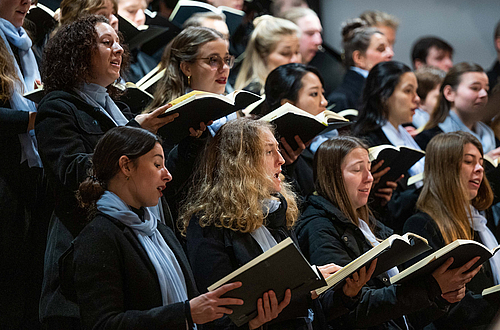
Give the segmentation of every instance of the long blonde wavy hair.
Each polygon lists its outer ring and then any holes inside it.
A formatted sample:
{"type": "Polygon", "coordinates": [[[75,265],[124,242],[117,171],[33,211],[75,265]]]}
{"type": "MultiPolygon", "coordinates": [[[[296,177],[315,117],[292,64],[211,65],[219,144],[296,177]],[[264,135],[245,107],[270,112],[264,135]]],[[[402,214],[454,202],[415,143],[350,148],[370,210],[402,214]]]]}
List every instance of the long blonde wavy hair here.
{"type": "MultiPolygon", "coordinates": [[[[264,165],[265,146],[264,132],[269,129],[274,135],[274,130],[270,123],[242,118],[228,122],[219,130],[206,149],[200,165],[194,179],[195,184],[188,193],[188,197],[180,212],[179,225],[181,232],[185,234],[190,221],[193,215],[198,216],[200,225],[204,227],[212,225],[245,233],[251,232],[265,224],[266,215],[263,211],[263,201],[272,197],[271,193],[272,179],[266,172],[264,165]]],[[[281,192],[288,205],[286,213],[286,224],[290,229],[298,218],[298,209],[294,194],[287,183],[282,182],[281,192]]]]}
{"type": "Polygon", "coordinates": [[[473,230],[470,225],[469,218],[471,210],[470,205],[481,211],[487,209],[493,201],[493,194],[486,176],[484,176],[476,197],[470,201],[465,185],[461,179],[461,168],[463,161],[464,146],[469,143],[473,144],[483,156],[482,144],[472,134],[461,131],[448,133],[440,134],[434,137],[427,146],[424,173],[424,183],[422,191],[417,202],[417,208],[426,213],[435,221],[447,245],[457,239],[473,239],[473,230]]]}

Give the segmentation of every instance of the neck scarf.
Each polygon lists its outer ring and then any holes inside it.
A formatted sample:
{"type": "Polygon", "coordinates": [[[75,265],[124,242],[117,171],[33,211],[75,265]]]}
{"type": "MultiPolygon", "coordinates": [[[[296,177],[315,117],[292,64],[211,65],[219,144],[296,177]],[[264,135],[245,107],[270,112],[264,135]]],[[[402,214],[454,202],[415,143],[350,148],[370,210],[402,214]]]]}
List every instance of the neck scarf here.
{"type": "MultiPolygon", "coordinates": [[[[374,247],[380,244],[380,243],[372,232],[368,225],[364,220],[360,219],[358,219],[359,223],[359,228],[365,237],[371,244],[374,247]]],[[[386,271],[389,276],[390,277],[391,277],[399,273],[397,267],[394,267],[386,271]]]]}
{"type": "Polygon", "coordinates": [[[158,278],[161,290],[163,306],[188,300],[187,289],[184,276],[181,268],[174,254],[165,241],[163,237],[157,228],[158,219],[154,215],[149,208],[145,208],[144,222],[115,194],[107,190],[97,202],[97,209],[102,212],[116,219],[133,230],[155,268],[158,278]]]}
{"type": "MultiPolygon", "coordinates": [[[[11,56],[11,60],[14,64],[17,75],[22,83],[16,83],[14,91],[10,100],[10,104],[13,110],[35,112],[37,111],[35,103],[23,97],[23,93],[25,93],[33,90],[35,85],[35,81],[40,79],[37,63],[33,51],[31,50],[32,42],[22,27],[17,28],[8,21],[4,19],[0,19],[0,35],[8,51],[11,56]],[[18,50],[21,65],[20,69],[9,43],[9,42],[19,49],[18,50]]],[[[41,160],[37,148],[37,143],[34,130],[18,135],[22,150],[21,164],[27,160],[29,167],[42,167],[41,160]]]]}
{"type": "Polygon", "coordinates": [[[318,135],[314,138],[309,146],[309,149],[314,153],[315,153],[321,144],[327,140],[331,138],[335,137],[339,135],[337,129],[333,129],[335,130],[328,131],[323,134],[318,135]]]}
{"type": "Polygon", "coordinates": [[[438,125],[444,133],[459,131],[464,131],[470,133],[481,141],[483,148],[485,154],[492,150],[496,148],[496,144],[495,137],[493,130],[485,124],[478,120],[473,127],[474,131],[469,129],[461,120],[458,116],[454,111],[450,111],[447,117],[443,122],[438,125]]]}
{"type": "MultiPolygon", "coordinates": [[[[488,220],[475,208],[471,206],[471,226],[473,230],[477,231],[482,242],[488,249],[493,249],[499,245],[494,235],[486,225],[488,220]]],[[[489,259],[490,264],[492,271],[494,279],[496,285],[500,284],[500,254],[496,253],[493,257],[489,259]]]]}
{"type": "Polygon", "coordinates": [[[91,83],[90,84],[84,83],[81,89],[77,89],[75,90],[86,102],[101,109],[101,111],[107,115],[115,124],[117,126],[124,126],[129,122],[118,107],[108,94],[106,88],[97,84],[91,83]]]}
{"type": "MultiPolygon", "coordinates": [[[[381,127],[384,133],[393,146],[404,146],[419,150],[421,149],[408,132],[400,124],[397,129],[388,121],[381,127]]],[[[424,171],[425,157],[423,157],[409,169],[408,173],[412,176],[422,173],[424,171]]],[[[419,188],[418,183],[422,186],[422,182],[418,182],[416,184],[417,188],[419,188]]]]}
{"type": "Polygon", "coordinates": [[[419,108],[417,108],[413,117],[412,120],[413,125],[418,129],[419,129],[424,126],[428,122],[430,118],[430,114],[423,110],[419,108]]]}
{"type": "MultiPolygon", "coordinates": [[[[263,252],[268,250],[277,244],[275,239],[266,227],[263,225],[250,233],[253,238],[257,241],[263,252]]],[[[270,198],[265,200],[264,200],[262,209],[264,214],[269,214],[274,212],[278,210],[281,204],[280,200],[270,198]]]]}

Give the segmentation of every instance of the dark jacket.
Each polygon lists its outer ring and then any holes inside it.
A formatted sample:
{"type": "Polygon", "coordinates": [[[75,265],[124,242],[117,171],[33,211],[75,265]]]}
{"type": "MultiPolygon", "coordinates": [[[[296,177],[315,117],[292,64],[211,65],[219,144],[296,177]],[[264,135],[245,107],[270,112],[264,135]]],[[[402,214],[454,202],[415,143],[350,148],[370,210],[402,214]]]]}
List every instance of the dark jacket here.
{"type": "Polygon", "coordinates": [[[359,109],[361,101],[361,97],[362,93],[365,83],[366,79],[362,75],[355,71],[348,69],[343,79],[342,84],[333,91],[327,98],[329,105],[335,105],[333,109],[336,113],[337,112],[347,109],[359,109]]]}
{"type": "MultiPolygon", "coordinates": [[[[469,329],[474,326],[484,325],[486,329],[499,309],[500,304],[492,305],[480,295],[483,289],[490,287],[495,285],[491,269],[490,262],[485,262],[478,274],[467,284],[467,295],[458,303],[454,304],[446,316],[434,322],[435,327],[439,329],[469,329]]],[[[435,221],[427,214],[423,212],[418,212],[407,220],[404,226],[404,232],[411,232],[421,236],[427,239],[429,245],[434,249],[420,255],[414,259],[405,264],[408,267],[446,245],[443,237],[435,221]]],[[[476,231],[474,240],[481,242],[476,231]]]]}
{"type": "MultiPolygon", "coordinates": [[[[384,207],[380,206],[380,200],[374,197],[370,199],[370,206],[377,215],[381,222],[392,229],[397,233],[401,233],[405,220],[415,213],[415,206],[419,196],[421,189],[417,189],[413,186],[408,187],[406,183],[410,176],[408,172],[404,174],[404,178],[398,182],[397,189],[394,191],[391,199],[384,207]]],[[[386,136],[381,128],[379,128],[359,137],[366,141],[370,147],[386,144],[393,145],[386,136]]],[[[373,189],[372,194],[375,192],[373,189]]]]}
{"type": "Polygon", "coordinates": [[[287,179],[287,182],[289,182],[293,185],[294,189],[298,194],[302,200],[306,200],[305,199],[308,195],[313,193],[315,190],[313,172],[313,164],[314,154],[309,148],[305,148],[293,164],[283,166],[283,171],[287,179]]]}
{"type": "MultiPolygon", "coordinates": [[[[86,226],[75,240],[74,258],[75,272],[75,284],[83,327],[90,329],[174,329],[185,330],[190,316],[189,303],[181,302],[162,307],[162,296],[157,274],[147,254],[133,230],[115,219],[102,213],[98,213],[94,220],[86,226]]],[[[191,299],[198,295],[193,276],[187,259],[182,248],[171,230],[159,222],[158,229],[175,256],[182,270],[186,284],[188,298],[191,299]]]]}
{"type": "MultiPolygon", "coordinates": [[[[264,252],[254,238],[248,233],[237,232],[224,228],[220,228],[213,226],[201,227],[197,217],[193,217],[189,224],[187,232],[187,254],[190,261],[198,288],[202,292],[206,292],[206,288],[264,252]]],[[[280,314],[277,320],[265,325],[270,329],[301,329],[305,324],[303,317],[308,315],[308,308],[312,308],[314,312],[314,329],[325,329],[327,321],[347,312],[350,301],[342,292],[328,291],[312,302],[310,297],[298,299],[292,295],[292,301],[280,314]]],[[[279,209],[268,216],[266,220],[266,227],[278,243],[287,237],[291,237],[298,246],[294,232],[287,229],[285,221],[286,201],[282,198],[282,203],[279,209]]],[[[205,324],[205,329],[236,329],[235,325],[226,317],[209,324],[205,324]]]]}
{"type": "Polygon", "coordinates": [[[420,147],[421,149],[425,151],[428,144],[433,137],[443,132],[439,126],[437,126],[430,129],[427,129],[423,131],[416,136],[415,135],[414,139],[420,147]]]}
{"type": "Polygon", "coordinates": [[[487,74],[489,81],[489,83],[490,91],[492,91],[494,87],[499,83],[498,78],[500,75],[500,64],[498,60],[497,59],[489,71],[488,70],[487,74]]]}
{"type": "MultiPolygon", "coordinates": [[[[374,329],[406,329],[402,316],[406,314],[410,326],[417,327],[423,326],[435,317],[442,315],[443,310],[436,304],[441,293],[439,286],[432,277],[406,285],[390,285],[388,274],[383,273],[369,281],[362,290],[360,300],[356,308],[335,322],[336,328],[349,329],[367,328],[374,329]]],[[[314,264],[334,263],[340,266],[344,266],[372,248],[371,244],[366,239],[360,229],[353,223],[345,217],[343,213],[322,196],[310,195],[307,201],[307,206],[296,228],[297,235],[301,249],[306,257],[314,264]]],[[[379,239],[384,239],[391,235],[393,231],[373,219],[376,224],[373,232],[379,239]]]]}
{"type": "MultiPolygon", "coordinates": [[[[40,103],[36,120],[36,133],[40,155],[50,183],[57,195],[55,213],[74,236],[81,230],[85,220],[78,212],[77,203],[74,192],[78,189],[79,185],[88,175],[87,171],[91,168],[90,158],[98,141],[109,129],[116,127],[115,123],[97,107],[90,105],[77,95],[62,91],[54,91],[45,96],[40,103]]],[[[141,126],[134,120],[126,105],[118,102],[117,104],[127,118],[131,119],[128,125],[139,127],[141,126]]]]}
{"type": "MultiPolygon", "coordinates": [[[[2,280],[0,286],[0,309],[2,310],[0,320],[0,328],[35,328],[38,324],[38,316],[37,311],[40,294],[40,286],[43,276],[43,257],[48,223],[53,206],[51,195],[47,192],[46,181],[41,168],[37,167],[30,168],[26,160],[21,163],[22,155],[22,146],[19,139],[19,134],[27,133],[29,121],[29,111],[14,110],[8,100],[0,103],[0,151],[1,157],[0,170],[0,276],[2,280]]],[[[16,56],[18,49],[11,45],[12,50],[16,56]]]]}
{"type": "MultiPolygon", "coordinates": [[[[84,211],[78,208],[75,193],[81,183],[87,176],[87,171],[91,168],[90,158],[99,139],[110,129],[116,126],[100,109],[86,103],[77,95],[63,91],[54,91],[45,96],[39,104],[35,128],[39,151],[49,183],[56,197],[54,214],[50,222],[45,259],[44,280],[40,305],[40,317],[43,321],[46,317],[58,316],[79,318],[79,314],[77,306],[69,301],[61,294],[59,284],[59,270],[58,261],[63,252],[70,246],[71,242],[83,228],[87,222],[84,211]]],[[[123,104],[117,103],[127,118],[133,118],[123,104]]],[[[138,123],[132,119],[128,125],[140,127],[138,123]]]]}

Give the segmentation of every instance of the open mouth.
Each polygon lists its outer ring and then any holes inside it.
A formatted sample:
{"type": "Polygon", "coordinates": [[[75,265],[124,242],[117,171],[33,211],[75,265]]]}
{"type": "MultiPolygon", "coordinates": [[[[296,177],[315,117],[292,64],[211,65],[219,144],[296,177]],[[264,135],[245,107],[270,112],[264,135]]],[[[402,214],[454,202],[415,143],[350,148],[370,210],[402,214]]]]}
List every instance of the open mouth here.
{"type": "Polygon", "coordinates": [[[470,183],[475,186],[479,187],[481,182],[481,180],[477,179],[473,180],[469,180],[469,184],[470,183]]]}
{"type": "Polygon", "coordinates": [[[227,78],[225,77],[223,77],[216,80],[216,82],[220,84],[226,84],[227,80],[227,78]]]}

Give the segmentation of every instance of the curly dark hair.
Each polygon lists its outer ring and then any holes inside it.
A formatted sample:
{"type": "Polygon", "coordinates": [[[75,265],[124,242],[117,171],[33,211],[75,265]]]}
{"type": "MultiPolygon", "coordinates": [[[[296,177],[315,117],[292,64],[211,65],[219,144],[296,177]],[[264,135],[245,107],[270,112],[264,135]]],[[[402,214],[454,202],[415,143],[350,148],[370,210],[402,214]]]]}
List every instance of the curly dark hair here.
{"type": "MultiPolygon", "coordinates": [[[[52,91],[61,90],[70,91],[83,83],[88,81],[91,75],[91,62],[93,54],[98,48],[98,36],[95,28],[96,24],[101,22],[109,24],[108,19],[100,15],[90,15],[81,18],[74,22],[61,27],[54,37],[47,44],[44,51],[44,59],[42,65],[41,75],[44,86],[44,90],[46,94],[52,91]]],[[[126,47],[121,46],[125,49],[122,58],[121,75],[128,66],[129,55],[126,47]]],[[[107,91],[112,95],[116,96],[119,90],[110,84],[107,91]]]]}

